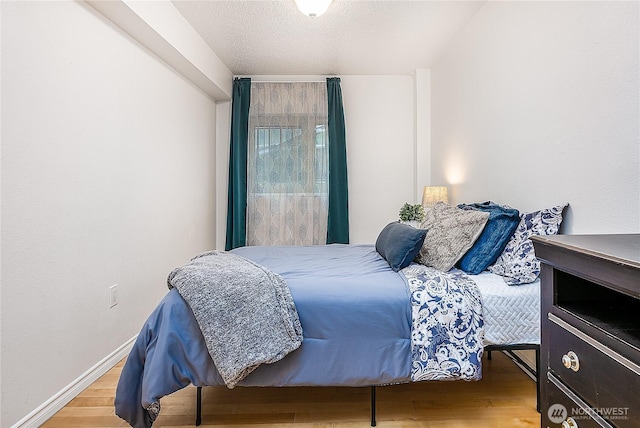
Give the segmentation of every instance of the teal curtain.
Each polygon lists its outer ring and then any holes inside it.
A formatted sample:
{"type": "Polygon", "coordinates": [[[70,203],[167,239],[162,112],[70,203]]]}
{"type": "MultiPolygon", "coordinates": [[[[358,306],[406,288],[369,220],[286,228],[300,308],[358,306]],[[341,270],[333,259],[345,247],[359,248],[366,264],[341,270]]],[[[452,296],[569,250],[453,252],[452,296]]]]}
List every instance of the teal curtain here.
{"type": "Polygon", "coordinates": [[[349,243],[348,183],[347,176],[346,141],[344,117],[340,78],[327,78],[328,108],[329,168],[328,211],[327,244],[338,243],[349,243]]]}
{"type": "Polygon", "coordinates": [[[251,78],[236,78],[233,83],[229,163],[227,221],[225,251],[246,245],[246,221],[247,199],[247,158],[248,136],[248,125],[251,88],[251,78]]]}

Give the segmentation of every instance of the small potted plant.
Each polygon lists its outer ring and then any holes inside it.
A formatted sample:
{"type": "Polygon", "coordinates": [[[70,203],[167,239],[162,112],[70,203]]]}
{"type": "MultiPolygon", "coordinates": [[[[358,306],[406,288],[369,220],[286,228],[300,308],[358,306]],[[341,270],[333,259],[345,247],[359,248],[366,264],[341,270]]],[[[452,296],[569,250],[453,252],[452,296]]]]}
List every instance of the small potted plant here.
{"type": "Polygon", "coordinates": [[[408,224],[414,227],[418,227],[424,219],[425,215],[424,208],[419,204],[412,205],[406,202],[401,208],[399,213],[400,221],[405,224],[408,224]]]}

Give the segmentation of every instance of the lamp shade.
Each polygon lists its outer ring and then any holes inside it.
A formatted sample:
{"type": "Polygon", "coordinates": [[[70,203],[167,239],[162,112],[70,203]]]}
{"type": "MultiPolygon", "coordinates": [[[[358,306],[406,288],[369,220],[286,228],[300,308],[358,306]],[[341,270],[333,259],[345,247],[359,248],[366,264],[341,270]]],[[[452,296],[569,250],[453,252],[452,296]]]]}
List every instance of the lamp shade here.
{"type": "Polygon", "coordinates": [[[446,186],[425,186],[423,191],[422,206],[425,208],[431,208],[439,202],[443,202],[448,203],[448,190],[446,186]]]}
{"type": "Polygon", "coordinates": [[[294,0],[299,10],[304,14],[311,17],[319,16],[326,12],[326,11],[333,0],[294,0]]]}

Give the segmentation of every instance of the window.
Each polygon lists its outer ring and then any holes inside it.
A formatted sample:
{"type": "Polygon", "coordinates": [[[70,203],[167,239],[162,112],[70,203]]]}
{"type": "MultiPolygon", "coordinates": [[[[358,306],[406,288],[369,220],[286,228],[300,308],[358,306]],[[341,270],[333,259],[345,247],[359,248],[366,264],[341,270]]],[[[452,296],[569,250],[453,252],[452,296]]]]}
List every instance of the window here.
{"type": "Polygon", "coordinates": [[[309,245],[324,244],[326,239],[328,187],[328,147],[326,85],[322,83],[275,83],[253,82],[252,86],[249,125],[247,220],[247,245],[309,245]]]}
{"type": "Polygon", "coordinates": [[[326,158],[327,146],[325,125],[316,125],[312,128],[305,131],[313,133],[313,139],[308,141],[303,138],[305,132],[299,127],[289,127],[255,126],[254,131],[254,148],[255,152],[253,168],[255,173],[251,191],[255,193],[326,193],[327,187],[327,162],[326,158]]]}

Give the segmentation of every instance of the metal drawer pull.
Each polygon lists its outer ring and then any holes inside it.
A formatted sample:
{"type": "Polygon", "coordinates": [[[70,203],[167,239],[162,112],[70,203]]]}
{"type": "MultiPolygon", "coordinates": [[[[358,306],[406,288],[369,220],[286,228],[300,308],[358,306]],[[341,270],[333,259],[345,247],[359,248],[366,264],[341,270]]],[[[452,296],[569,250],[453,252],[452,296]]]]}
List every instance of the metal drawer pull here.
{"type": "Polygon", "coordinates": [[[575,372],[579,372],[578,371],[580,367],[578,356],[572,351],[570,351],[566,353],[568,354],[563,355],[562,358],[562,363],[567,369],[571,369],[575,372]]]}
{"type": "Polygon", "coordinates": [[[578,424],[576,422],[572,417],[568,417],[565,421],[562,422],[562,428],[578,428],[578,424]]]}

